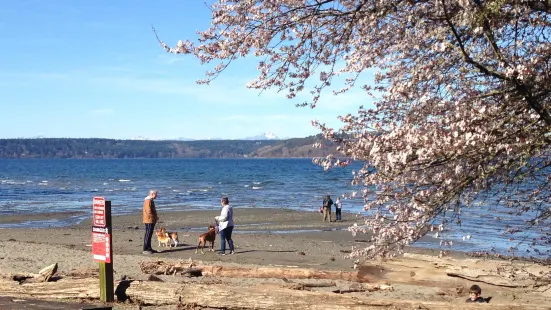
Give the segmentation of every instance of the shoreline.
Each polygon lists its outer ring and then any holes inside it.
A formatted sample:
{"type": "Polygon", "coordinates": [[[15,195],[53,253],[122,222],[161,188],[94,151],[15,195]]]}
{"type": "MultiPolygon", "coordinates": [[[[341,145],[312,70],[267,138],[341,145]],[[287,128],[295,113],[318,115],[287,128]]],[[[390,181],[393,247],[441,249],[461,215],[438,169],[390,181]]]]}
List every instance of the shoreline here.
{"type": "MultiPolygon", "coordinates": [[[[277,236],[284,238],[295,236],[306,239],[329,239],[350,247],[363,247],[367,242],[367,235],[359,234],[354,237],[347,229],[356,222],[360,224],[361,220],[353,213],[343,213],[343,221],[339,222],[323,223],[321,214],[317,212],[298,211],[293,209],[267,208],[257,207],[253,208],[237,208],[236,228],[234,232],[234,239],[243,237],[247,239],[256,239],[268,236],[277,236]]],[[[63,241],[52,243],[65,245],[70,241],[62,239],[70,234],[64,231],[78,232],[79,237],[86,236],[91,229],[91,212],[70,212],[54,212],[30,214],[19,214],[0,217],[0,232],[4,232],[0,237],[0,242],[12,240],[26,242],[34,242],[33,235],[45,231],[63,241]],[[61,226],[47,227],[26,227],[23,223],[50,219],[52,215],[56,216],[60,215],[67,219],[77,217],[79,222],[75,224],[69,223],[61,226]],[[15,227],[1,227],[8,223],[15,227]],[[30,233],[20,234],[22,230],[30,233]],[[3,239],[2,235],[12,237],[3,239]]],[[[208,220],[219,214],[218,210],[166,210],[160,213],[160,220],[155,229],[164,224],[169,231],[177,231],[187,246],[193,246],[193,236],[203,233],[210,224],[208,220]]],[[[425,254],[438,256],[441,250],[446,250],[446,256],[458,259],[480,258],[502,260],[512,260],[538,263],[551,264],[551,258],[544,258],[502,255],[487,255],[473,251],[467,251],[439,248],[439,241],[425,235],[424,240],[433,243],[434,247],[413,244],[405,248],[405,253],[425,254]]],[[[143,227],[141,211],[133,213],[113,216],[113,232],[116,238],[117,233],[122,232],[125,239],[127,235],[132,235],[129,242],[133,242],[137,239],[143,240],[143,227]]],[[[69,246],[76,248],[91,251],[90,244],[82,237],[79,245],[75,244],[69,246]],[[86,244],[84,249],[81,244],[86,244]]],[[[140,251],[130,251],[127,246],[123,246],[123,254],[139,254],[140,251]]],[[[347,249],[341,249],[337,255],[346,256],[351,251],[347,249]]],[[[152,239],[152,245],[156,242],[155,234],[152,239]]],[[[220,244],[217,239],[215,248],[220,244]]],[[[321,240],[327,244],[330,240],[321,240]]],[[[166,255],[175,255],[167,252],[166,255]]]]}
{"type": "MultiPolygon", "coordinates": [[[[348,228],[355,223],[362,224],[361,220],[356,213],[343,212],[343,222],[323,223],[321,214],[316,211],[303,211],[292,209],[261,207],[242,207],[233,209],[237,212],[235,235],[293,235],[314,236],[320,233],[336,232],[341,240],[349,238],[356,240],[359,245],[365,244],[366,235],[360,234],[353,238],[348,228]]],[[[91,210],[87,211],[69,211],[13,214],[0,217],[0,231],[5,232],[15,230],[60,230],[69,229],[74,230],[91,229],[91,210]],[[36,225],[37,221],[43,225],[36,225]]],[[[156,227],[165,224],[169,230],[178,232],[186,236],[202,233],[213,221],[214,216],[219,215],[219,209],[205,210],[192,208],[185,210],[159,210],[160,220],[156,227]]],[[[498,253],[484,253],[475,250],[471,251],[467,250],[440,247],[439,240],[426,235],[417,242],[407,247],[405,252],[418,253],[429,253],[436,255],[445,250],[448,256],[467,258],[471,257],[526,261],[530,262],[551,263],[551,258],[528,256],[520,256],[498,253]]],[[[127,214],[113,215],[113,231],[138,230],[144,231],[141,211],[127,214]]],[[[336,213],[332,212],[333,219],[336,213]]]]}

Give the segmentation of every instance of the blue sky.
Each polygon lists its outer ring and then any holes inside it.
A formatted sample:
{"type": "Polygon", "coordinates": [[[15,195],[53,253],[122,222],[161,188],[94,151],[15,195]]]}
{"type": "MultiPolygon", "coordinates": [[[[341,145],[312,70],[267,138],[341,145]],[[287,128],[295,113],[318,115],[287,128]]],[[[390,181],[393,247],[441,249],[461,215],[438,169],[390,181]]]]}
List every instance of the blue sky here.
{"type": "Polygon", "coordinates": [[[0,123],[0,138],[37,137],[96,137],[126,139],[141,136],[154,139],[192,138],[196,139],[213,138],[231,139],[252,136],[265,132],[272,132],[281,137],[301,137],[318,133],[317,129],[311,126],[311,120],[316,119],[336,127],[340,124],[336,116],[354,112],[368,99],[358,90],[335,97],[327,93],[317,109],[298,108],[282,94],[270,91],[261,94],[256,90],[246,88],[245,84],[256,76],[256,63],[253,58],[241,59],[210,85],[196,85],[195,80],[202,78],[206,69],[193,57],[167,54],[159,46],[151,29],[152,24],[162,39],[172,46],[180,39],[196,39],[195,31],[206,29],[210,23],[210,13],[202,0],[154,1],[99,1],[17,0],[0,3],[0,99],[3,117],[0,123]]]}

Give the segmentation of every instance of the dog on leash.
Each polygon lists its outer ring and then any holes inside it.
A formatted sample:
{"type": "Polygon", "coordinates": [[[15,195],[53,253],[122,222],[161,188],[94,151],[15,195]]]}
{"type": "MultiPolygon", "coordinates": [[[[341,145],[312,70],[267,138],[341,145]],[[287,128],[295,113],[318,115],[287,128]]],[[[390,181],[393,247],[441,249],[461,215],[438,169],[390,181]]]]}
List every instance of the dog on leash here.
{"type": "MultiPolygon", "coordinates": [[[[158,232],[157,236],[163,238],[168,237],[168,242],[167,246],[172,247],[174,242],[174,247],[177,247],[179,243],[178,233],[176,232],[168,232],[167,233],[166,228],[164,225],[156,232],[158,232]]],[[[159,246],[161,246],[162,242],[160,240],[159,246]]]]}
{"type": "Polygon", "coordinates": [[[211,243],[210,244],[209,249],[210,251],[214,251],[214,244],[216,237],[216,231],[215,226],[211,225],[208,228],[208,232],[201,234],[198,239],[198,245],[195,253],[197,254],[200,247],[201,247],[201,253],[204,254],[203,250],[207,242],[211,243]]]}

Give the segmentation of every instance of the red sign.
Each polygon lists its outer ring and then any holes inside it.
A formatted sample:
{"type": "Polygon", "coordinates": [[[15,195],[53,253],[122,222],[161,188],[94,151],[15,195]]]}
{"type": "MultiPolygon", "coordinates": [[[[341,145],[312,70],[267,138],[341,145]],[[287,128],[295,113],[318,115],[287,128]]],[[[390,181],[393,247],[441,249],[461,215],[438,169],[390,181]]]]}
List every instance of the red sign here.
{"type": "Polygon", "coordinates": [[[92,252],[94,261],[109,263],[111,263],[111,237],[107,228],[93,227],[92,236],[92,252]]]}
{"type": "Polygon", "coordinates": [[[93,226],[104,227],[106,226],[105,209],[105,199],[102,197],[94,197],[93,200],[93,226]]]}

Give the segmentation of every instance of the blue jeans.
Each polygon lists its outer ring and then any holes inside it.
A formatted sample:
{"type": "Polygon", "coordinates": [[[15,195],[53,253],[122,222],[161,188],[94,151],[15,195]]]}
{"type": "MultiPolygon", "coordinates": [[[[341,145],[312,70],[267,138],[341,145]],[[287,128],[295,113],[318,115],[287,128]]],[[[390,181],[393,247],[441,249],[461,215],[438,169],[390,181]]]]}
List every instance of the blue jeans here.
{"type": "Polygon", "coordinates": [[[143,247],[143,251],[151,251],[152,249],[151,242],[152,236],[154,231],[155,223],[147,223],[149,224],[145,224],[145,231],[143,247]]]}
{"type": "Polygon", "coordinates": [[[336,220],[340,221],[341,219],[342,221],[342,216],[341,209],[337,208],[336,211],[336,220]]]}
{"type": "Polygon", "coordinates": [[[220,252],[224,253],[225,251],[226,241],[227,241],[229,246],[230,252],[234,252],[234,246],[232,238],[232,232],[234,227],[233,226],[229,226],[224,229],[220,231],[221,243],[221,247],[220,252]]]}

